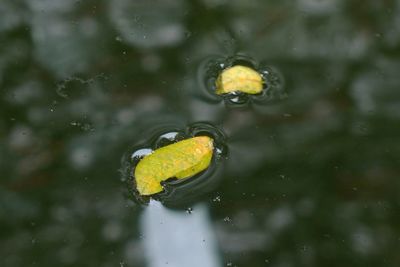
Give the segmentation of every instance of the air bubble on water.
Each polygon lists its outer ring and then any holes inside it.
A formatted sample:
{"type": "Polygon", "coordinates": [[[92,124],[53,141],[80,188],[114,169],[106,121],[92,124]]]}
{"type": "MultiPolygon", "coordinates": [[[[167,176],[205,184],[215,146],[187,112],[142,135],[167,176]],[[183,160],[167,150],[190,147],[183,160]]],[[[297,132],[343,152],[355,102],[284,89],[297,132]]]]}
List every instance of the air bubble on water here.
{"type": "Polygon", "coordinates": [[[226,216],[223,220],[226,222],[231,222],[231,218],[228,216],[226,216]]]}
{"type": "Polygon", "coordinates": [[[213,198],[213,202],[221,202],[221,197],[219,196],[217,196],[213,198]]]}
{"type": "Polygon", "coordinates": [[[160,138],[164,138],[169,140],[172,141],[175,139],[176,139],[176,138],[179,133],[180,132],[171,132],[164,134],[160,136],[160,138]]]}
{"type": "Polygon", "coordinates": [[[189,208],[186,209],[186,213],[191,214],[192,214],[193,210],[190,206],[189,208]]]}
{"type": "Polygon", "coordinates": [[[233,92],[231,93],[226,95],[225,98],[229,103],[236,105],[242,105],[246,104],[249,100],[249,98],[247,94],[239,92],[233,92]]]}
{"type": "Polygon", "coordinates": [[[140,159],[147,155],[151,154],[154,151],[151,149],[143,148],[145,149],[140,149],[131,154],[131,159],[134,160],[140,159]]]}
{"type": "Polygon", "coordinates": [[[238,96],[235,96],[229,99],[232,103],[240,103],[240,100],[238,96]]]}
{"type": "Polygon", "coordinates": [[[172,132],[167,132],[160,135],[156,140],[154,144],[154,147],[155,149],[168,145],[184,139],[184,134],[183,132],[175,131],[170,131],[172,132]]]}
{"type": "Polygon", "coordinates": [[[229,262],[225,265],[228,266],[233,266],[233,263],[231,262],[229,262]]]}
{"type": "Polygon", "coordinates": [[[220,159],[222,154],[223,154],[223,150],[220,148],[218,147],[214,150],[216,150],[216,155],[217,159],[220,159]]]}

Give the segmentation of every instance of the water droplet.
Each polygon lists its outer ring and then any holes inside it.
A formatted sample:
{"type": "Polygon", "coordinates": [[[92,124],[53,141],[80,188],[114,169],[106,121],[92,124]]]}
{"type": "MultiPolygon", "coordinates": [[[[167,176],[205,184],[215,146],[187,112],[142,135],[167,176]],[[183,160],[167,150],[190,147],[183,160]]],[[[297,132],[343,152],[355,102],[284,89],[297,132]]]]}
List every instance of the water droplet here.
{"type": "Polygon", "coordinates": [[[217,197],[213,198],[213,202],[221,202],[221,197],[219,196],[215,196],[217,197]]]}
{"type": "Polygon", "coordinates": [[[186,209],[186,212],[189,214],[191,214],[193,211],[194,210],[190,207],[186,209]]]}

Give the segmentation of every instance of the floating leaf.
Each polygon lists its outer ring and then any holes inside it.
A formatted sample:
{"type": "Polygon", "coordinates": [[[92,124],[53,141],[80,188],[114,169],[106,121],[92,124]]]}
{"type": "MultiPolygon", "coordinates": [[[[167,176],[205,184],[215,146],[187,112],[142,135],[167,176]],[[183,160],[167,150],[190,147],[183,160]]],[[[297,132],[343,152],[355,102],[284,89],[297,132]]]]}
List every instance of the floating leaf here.
{"type": "Polygon", "coordinates": [[[180,179],[186,178],[194,175],[206,169],[210,164],[213,152],[213,141],[210,137],[204,136],[199,136],[188,139],[157,149],[153,153],[146,156],[137,164],[134,174],[138,192],[142,195],[150,195],[158,193],[163,190],[161,182],[173,177],[180,179]]]}
{"type": "Polygon", "coordinates": [[[263,80],[260,74],[256,71],[248,67],[237,65],[230,68],[224,70],[219,76],[216,82],[216,94],[224,94],[228,93],[237,92],[237,91],[249,94],[257,94],[261,92],[263,87],[263,80]]]}

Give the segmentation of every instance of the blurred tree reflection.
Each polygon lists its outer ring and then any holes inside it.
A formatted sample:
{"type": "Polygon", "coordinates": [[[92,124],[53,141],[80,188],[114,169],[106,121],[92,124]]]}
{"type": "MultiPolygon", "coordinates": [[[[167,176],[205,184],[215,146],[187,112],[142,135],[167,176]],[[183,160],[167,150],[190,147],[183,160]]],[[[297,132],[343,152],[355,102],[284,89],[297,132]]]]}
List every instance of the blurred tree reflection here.
{"type": "Polygon", "coordinates": [[[0,5],[0,175],[0,266],[145,266],[140,233],[136,228],[140,207],[125,199],[122,193],[119,170],[121,156],[134,145],[147,137],[141,133],[163,121],[193,122],[202,117],[220,126],[228,133],[230,153],[224,179],[216,192],[202,199],[209,203],[223,258],[236,266],[399,266],[400,229],[399,164],[400,146],[399,137],[400,81],[400,1],[316,0],[278,1],[211,0],[181,1],[129,1],[3,0],[0,5]],[[282,73],[288,98],[248,109],[228,109],[221,103],[216,105],[191,99],[188,91],[197,89],[196,74],[202,60],[211,55],[227,57],[243,52],[278,69],[282,73]]]}

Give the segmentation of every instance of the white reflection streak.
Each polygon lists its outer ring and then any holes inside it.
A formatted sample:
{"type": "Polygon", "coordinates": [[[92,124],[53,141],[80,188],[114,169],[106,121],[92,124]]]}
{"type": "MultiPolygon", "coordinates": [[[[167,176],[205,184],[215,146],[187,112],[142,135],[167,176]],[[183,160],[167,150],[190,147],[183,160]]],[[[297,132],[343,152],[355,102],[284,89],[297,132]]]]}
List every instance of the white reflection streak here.
{"type": "Polygon", "coordinates": [[[218,254],[217,242],[212,227],[209,217],[207,208],[204,204],[200,204],[194,207],[192,213],[188,214],[187,212],[170,210],[164,207],[161,203],[151,200],[149,205],[142,215],[140,224],[141,232],[144,236],[144,241],[145,254],[147,261],[149,267],[173,266],[174,267],[205,267],[217,267],[221,266],[218,254]]]}

